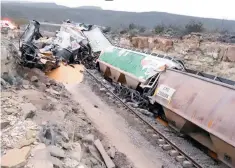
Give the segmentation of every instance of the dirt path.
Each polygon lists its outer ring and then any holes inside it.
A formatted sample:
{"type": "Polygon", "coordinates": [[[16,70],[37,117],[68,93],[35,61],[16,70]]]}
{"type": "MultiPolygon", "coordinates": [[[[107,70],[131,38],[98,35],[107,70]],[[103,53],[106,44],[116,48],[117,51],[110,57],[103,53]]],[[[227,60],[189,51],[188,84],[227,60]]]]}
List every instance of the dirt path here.
{"type": "Polygon", "coordinates": [[[162,166],[161,158],[158,158],[155,154],[155,150],[151,146],[148,141],[137,132],[129,127],[124,118],[119,115],[109,106],[104,102],[96,95],[93,93],[89,87],[83,84],[77,85],[67,85],[66,88],[72,93],[73,97],[81,106],[85,111],[89,118],[93,121],[99,131],[105,135],[118,150],[126,155],[134,164],[135,168],[161,168],[162,166]]]}

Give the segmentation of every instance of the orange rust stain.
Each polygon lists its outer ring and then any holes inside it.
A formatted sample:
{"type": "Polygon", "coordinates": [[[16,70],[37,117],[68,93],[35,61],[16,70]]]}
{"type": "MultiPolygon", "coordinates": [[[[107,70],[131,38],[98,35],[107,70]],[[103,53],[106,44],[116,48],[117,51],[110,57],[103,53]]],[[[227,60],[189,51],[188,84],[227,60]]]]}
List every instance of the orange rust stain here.
{"type": "Polygon", "coordinates": [[[158,89],[157,87],[153,95],[154,96],[157,94],[158,90],[158,89]]]}
{"type": "Polygon", "coordinates": [[[55,69],[50,72],[46,73],[46,75],[50,78],[55,80],[64,84],[74,84],[82,82],[83,78],[83,76],[84,66],[76,64],[77,65],[72,65],[75,67],[72,67],[68,65],[60,64],[60,67],[59,67],[55,69]]]}
{"type": "Polygon", "coordinates": [[[208,153],[209,156],[216,160],[218,160],[217,154],[214,152],[209,150],[208,153]]]}
{"type": "Polygon", "coordinates": [[[168,123],[160,118],[161,117],[157,117],[156,120],[161,124],[165,126],[168,126],[168,123]]]}
{"type": "Polygon", "coordinates": [[[213,124],[213,121],[211,119],[208,123],[208,126],[210,129],[213,124]]]}

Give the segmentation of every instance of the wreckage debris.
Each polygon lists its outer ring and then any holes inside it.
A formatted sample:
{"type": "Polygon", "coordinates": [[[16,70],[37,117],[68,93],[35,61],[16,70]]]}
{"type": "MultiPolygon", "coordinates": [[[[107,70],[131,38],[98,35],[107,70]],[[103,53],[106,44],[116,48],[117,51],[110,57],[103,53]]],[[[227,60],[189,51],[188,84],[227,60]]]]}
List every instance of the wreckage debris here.
{"type": "Polygon", "coordinates": [[[42,37],[42,36],[39,30],[40,28],[40,23],[34,20],[30,22],[30,23],[23,34],[20,39],[20,47],[19,49],[22,53],[20,57],[22,66],[23,65],[31,68],[35,67],[40,69],[46,73],[50,77],[61,82],[66,83],[70,83],[76,81],[80,82],[82,79],[82,75],[76,78],[76,76],[84,71],[81,65],[79,66],[74,64],[83,64],[86,68],[91,69],[97,68],[95,62],[99,55],[98,53],[101,51],[101,47],[97,47],[94,43],[93,35],[99,35],[103,33],[97,28],[92,29],[92,26],[87,26],[64,22],[61,26],[60,31],[57,32],[55,37],[42,37]],[[67,74],[71,74],[75,74],[70,78],[65,78],[71,75],[64,75],[67,74]]]}

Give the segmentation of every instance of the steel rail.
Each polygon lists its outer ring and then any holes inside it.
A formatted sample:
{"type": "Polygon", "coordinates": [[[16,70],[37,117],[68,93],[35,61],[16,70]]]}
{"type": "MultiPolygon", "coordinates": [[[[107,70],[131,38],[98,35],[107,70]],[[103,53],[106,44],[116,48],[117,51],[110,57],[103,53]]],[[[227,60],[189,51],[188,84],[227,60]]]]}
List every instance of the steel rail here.
{"type": "Polygon", "coordinates": [[[151,124],[147,121],[140,115],[135,111],[121,99],[115,94],[110,90],[98,79],[87,69],[84,70],[91,76],[99,83],[109,92],[118,100],[127,108],[134,114],[142,121],[151,128],[156,132],[154,133],[157,133],[160,137],[161,138],[165,140],[167,144],[171,145],[171,147],[179,152],[179,154],[185,157],[185,159],[191,162],[192,162],[193,166],[197,168],[203,168],[203,167],[199,165],[196,161],[189,156],[173,143],[169,140],[168,140],[166,136],[165,136],[161,133],[151,124]]]}

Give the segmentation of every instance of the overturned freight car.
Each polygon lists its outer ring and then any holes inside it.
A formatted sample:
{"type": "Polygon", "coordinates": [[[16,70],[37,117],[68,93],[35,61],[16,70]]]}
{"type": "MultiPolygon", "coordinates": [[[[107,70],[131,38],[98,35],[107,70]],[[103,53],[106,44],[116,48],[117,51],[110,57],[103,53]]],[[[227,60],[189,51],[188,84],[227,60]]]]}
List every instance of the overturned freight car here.
{"type": "Polygon", "coordinates": [[[169,69],[160,75],[155,92],[151,99],[152,104],[156,103],[162,105],[165,117],[167,120],[170,126],[183,133],[188,135],[217,154],[218,159],[231,167],[235,167],[235,124],[233,116],[235,112],[235,82],[227,80],[223,82],[210,79],[197,75],[169,69]]]}
{"type": "Polygon", "coordinates": [[[184,70],[183,64],[174,60],[170,60],[155,56],[139,52],[126,49],[113,46],[110,46],[103,51],[100,55],[97,61],[100,69],[102,73],[103,72],[105,76],[110,78],[114,81],[120,83],[129,87],[136,90],[138,86],[146,87],[150,87],[149,82],[153,80],[152,78],[156,79],[158,74],[159,74],[167,68],[171,68],[175,69],[184,70]]]}
{"type": "Polygon", "coordinates": [[[148,98],[150,103],[148,106],[155,109],[152,111],[157,111],[158,117],[168,122],[169,126],[183,133],[188,135],[212,151],[217,154],[217,158],[231,167],[235,167],[235,126],[233,117],[231,117],[235,111],[235,82],[222,78],[194,71],[189,69],[185,69],[181,62],[173,59],[167,59],[163,56],[153,56],[148,54],[117,47],[110,47],[103,51],[97,61],[100,69],[104,76],[110,78],[113,82],[120,83],[131,90],[137,90],[144,98],[148,98]]]}

